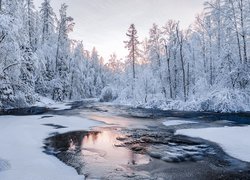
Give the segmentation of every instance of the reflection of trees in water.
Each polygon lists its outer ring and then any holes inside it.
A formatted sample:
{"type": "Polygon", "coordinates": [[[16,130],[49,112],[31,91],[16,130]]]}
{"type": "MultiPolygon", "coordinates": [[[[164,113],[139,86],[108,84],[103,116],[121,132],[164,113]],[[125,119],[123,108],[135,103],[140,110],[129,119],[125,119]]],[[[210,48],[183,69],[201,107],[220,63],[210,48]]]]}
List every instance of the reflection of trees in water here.
{"type": "MultiPolygon", "coordinates": [[[[77,170],[78,174],[83,174],[87,172],[87,171],[91,174],[98,174],[98,176],[104,176],[112,172],[117,172],[115,169],[122,167],[126,167],[125,169],[130,172],[130,166],[136,165],[140,164],[140,162],[144,163],[143,159],[140,155],[135,153],[128,148],[122,147],[116,147],[115,144],[120,143],[119,139],[123,139],[125,137],[115,129],[104,129],[99,130],[90,132],[83,131],[71,132],[59,135],[49,138],[51,142],[47,147],[52,147],[56,157],[68,165],[73,167],[77,170]]],[[[144,160],[147,162],[147,158],[144,160]]]]}
{"type": "Polygon", "coordinates": [[[46,141],[47,145],[54,148],[55,152],[58,151],[65,152],[70,151],[71,153],[76,152],[80,152],[87,149],[89,151],[96,152],[100,155],[103,156],[108,154],[113,161],[115,157],[123,161],[127,161],[126,163],[133,165],[137,164],[138,161],[140,161],[137,154],[136,154],[132,151],[125,148],[115,148],[114,144],[119,140],[116,139],[121,137],[121,134],[118,133],[114,131],[105,130],[103,131],[90,131],[92,132],[81,131],[71,132],[63,134],[59,134],[49,138],[46,141]]]}
{"type": "Polygon", "coordinates": [[[95,144],[99,137],[100,132],[97,132],[93,131],[95,132],[90,132],[86,135],[84,137],[82,141],[82,145],[92,142],[94,144],[95,144]]]}
{"type": "Polygon", "coordinates": [[[118,136],[119,135],[115,133],[110,131],[102,131],[100,132],[96,131],[92,131],[94,132],[89,132],[89,133],[85,135],[82,141],[82,146],[90,146],[97,145],[97,144],[101,146],[106,146],[109,144],[107,143],[112,143],[113,145],[113,143],[116,139],[118,136]]]}
{"type": "Polygon", "coordinates": [[[82,142],[82,140],[87,133],[86,131],[78,131],[74,132],[71,132],[63,134],[58,134],[52,137],[47,138],[45,141],[45,145],[47,145],[54,148],[57,151],[63,151],[72,150],[72,148],[75,150],[79,150],[82,142]]]}
{"type": "Polygon", "coordinates": [[[131,164],[134,165],[136,164],[136,159],[137,159],[135,155],[135,152],[134,154],[131,150],[129,154],[131,164]]]}

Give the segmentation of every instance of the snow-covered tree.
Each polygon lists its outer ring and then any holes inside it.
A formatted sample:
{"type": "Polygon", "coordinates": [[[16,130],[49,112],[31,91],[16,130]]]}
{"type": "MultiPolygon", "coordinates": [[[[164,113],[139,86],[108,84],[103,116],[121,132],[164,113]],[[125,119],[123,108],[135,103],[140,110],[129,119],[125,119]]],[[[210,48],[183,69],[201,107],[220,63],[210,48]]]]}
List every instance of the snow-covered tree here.
{"type": "Polygon", "coordinates": [[[100,95],[102,89],[106,84],[107,79],[104,78],[105,68],[102,59],[98,57],[97,49],[90,57],[88,51],[83,50],[83,44],[69,39],[68,33],[73,30],[73,18],[67,16],[67,7],[64,3],[60,10],[60,16],[57,21],[49,0],[44,0],[41,7],[40,14],[35,8],[32,0],[1,0],[0,25],[0,108],[17,107],[21,107],[33,104],[39,96],[45,96],[60,101],[68,99],[74,99],[96,97],[100,95]]]}
{"type": "Polygon", "coordinates": [[[55,13],[54,13],[52,8],[50,4],[50,0],[44,0],[42,4],[41,5],[40,14],[41,12],[42,28],[42,42],[44,43],[45,40],[48,40],[51,35],[54,31],[55,21],[55,13]]]}
{"type": "Polygon", "coordinates": [[[58,100],[60,101],[66,99],[69,95],[69,86],[68,67],[70,59],[70,42],[68,38],[68,33],[73,30],[74,23],[73,22],[73,18],[69,16],[67,16],[67,7],[69,7],[65,4],[62,4],[60,10],[60,18],[58,22],[58,32],[57,45],[55,61],[55,71],[56,73],[53,94],[53,98],[54,100],[58,100]]]}
{"type": "Polygon", "coordinates": [[[160,92],[161,93],[164,95],[164,98],[167,98],[167,94],[165,80],[165,68],[163,60],[163,55],[162,51],[164,46],[163,47],[162,38],[162,33],[158,25],[154,24],[153,23],[153,27],[150,30],[148,42],[148,58],[151,63],[152,68],[155,78],[157,78],[158,83],[160,92]]]}
{"type": "MultiPolygon", "coordinates": [[[[235,109],[246,109],[249,103],[250,96],[249,92],[250,84],[249,82],[250,78],[249,49],[250,20],[249,16],[250,3],[246,0],[239,0],[235,1],[229,0],[213,0],[205,3],[204,10],[201,14],[197,16],[196,21],[187,30],[181,30],[178,22],[170,20],[161,28],[155,24],[150,30],[149,36],[143,45],[144,49],[142,57],[145,63],[137,64],[137,77],[135,85],[136,95],[130,96],[131,92],[124,86],[118,99],[122,102],[127,101],[137,104],[146,103],[151,105],[156,103],[158,107],[164,106],[170,108],[200,110],[212,110],[225,111],[235,109]],[[159,93],[164,94],[164,98],[159,93]],[[166,99],[163,103],[161,99],[166,99]],[[237,102],[237,105],[231,102],[237,102]]],[[[129,86],[132,83],[127,83],[130,76],[125,72],[123,77],[121,75],[121,80],[129,86]]]]}
{"type": "Polygon", "coordinates": [[[129,62],[132,66],[132,76],[134,80],[136,77],[136,64],[138,63],[138,59],[140,56],[140,52],[139,45],[140,43],[138,39],[137,32],[137,31],[134,24],[130,24],[132,25],[130,26],[127,33],[125,34],[127,35],[129,39],[128,41],[124,41],[125,45],[125,48],[127,48],[129,52],[129,55],[127,57],[129,62]]]}
{"type": "Polygon", "coordinates": [[[28,40],[30,48],[35,49],[35,48],[37,41],[35,32],[36,24],[35,25],[36,19],[36,15],[35,10],[36,12],[33,0],[25,0],[26,17],[25,21],[28,33],[28,40]]]}

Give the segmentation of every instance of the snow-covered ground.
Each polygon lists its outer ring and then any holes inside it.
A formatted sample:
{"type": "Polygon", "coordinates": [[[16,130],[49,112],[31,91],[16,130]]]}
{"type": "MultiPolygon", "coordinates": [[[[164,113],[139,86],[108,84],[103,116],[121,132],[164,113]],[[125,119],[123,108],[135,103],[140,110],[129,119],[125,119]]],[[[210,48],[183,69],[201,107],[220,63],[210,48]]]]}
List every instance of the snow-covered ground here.
{"type": "Polygon", "coordinates": [[[226,127],[195,129],[185,129],[177,130],[176,134],[184,135],[192,137],[196,137],[208,140],[216,143],[222,147],[224,151],[230,155],[231,156],[241,160],[244,161],[250,162],[250,139],[249,141],[250,133],[250,126],[246,126],[242,127],[226,127]]]}
{"type": "Polygon", "coordinates": [[[64,110],[69,109],[72,107],[68,104],[70,103],[64,102],[56,102],[52,100],[49,98],[43,97],[39,97],[39,101],[38,101],[33,105],[40,107],[46,107],[57,110],[64,110]]]}
{"type": "Polygon", "coordinates": [[[185,124],[189,124],[198,123],[194,121],[190,121],[178,120],[169,120],[162,123],[166,126],[173,126],[185,124]]]}
{"type": "Polygon", "coordinates": [[[43,141],[50,133],[57,132],[62,133],[67,131],[80,130],[86,130],[93,126],[98,125],[98,122],[92,121],[84,118],[73,116],[55,116],[48,118],[42,118],[42,116],[0,116],[0,160],[9,166],[2,168],[5,171],[0,171],[0,179],[9,180],[19,179],[20,180],[53,180],[58,179],[62,180],[83,179],[83,176],[79,176],[73,168],[67,166],[58,160],[56,157],[47,155],[43,152],[43,141]],[[52,124],[66,126],[67,128],[54,130],[51,126],[46,126],[43,124],[52,124]]]}
{"type": "Polygon", "coordinates": [[[145,96],[140,96],[138,95],[134,97],[129,97],[132,93],[126,89],[121,89],[120,91],[114,90],[113,91],[118,93],[118,98],[114,100],[115,103],[121,105],[126,105],[135,107],[152,108],[156,108],[164,110],[190,111],[196,111],[227,112],[250,112],[250,92],[241,90],[233,90],[225,88],[220,89],[208,92],[203,91],[195,96],[190,97],[186,102],[182,100],[170,100],[172,99],[165,100],[162,94],[147,94],[148,100],[145,104],[145,96]]]}

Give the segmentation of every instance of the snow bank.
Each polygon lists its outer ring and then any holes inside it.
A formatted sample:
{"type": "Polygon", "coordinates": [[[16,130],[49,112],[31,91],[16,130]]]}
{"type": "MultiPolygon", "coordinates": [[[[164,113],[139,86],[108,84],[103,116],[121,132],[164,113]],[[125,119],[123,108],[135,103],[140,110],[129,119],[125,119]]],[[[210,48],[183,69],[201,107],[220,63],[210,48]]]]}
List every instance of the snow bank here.
{"type": "Polygon", "coordinates": [[[58,103],[50,105],[49,105],[46,107],[51,108],[57,110],[64,110],[71,109],[71,105],[70,105],[67,103],[58,103]]]}
{"type": "Polygon", "coordinates": [[[78,175],[76,171],[72,168],[67,166],[61,162],[53,156],[46,155],[43,151],[43,140],[48,137],[50,133],[57,132],[61,133],[69,131],[78,130],[86,130],[93,126],[97,125],[99,123],[92,121],[80,117],[68,116],[56,116],[49,118],[42,118],[42,116],[0,116],[0,140],[1,144],[0,153],[0,159],[4,159],[10,164],[10,168],[0,172],[0,179],[9,180],[17,179],[24,180],[34,180],[32,179],[41,180],[51,180],[58,179],[62,180],[75,179],[83,179],[84,177],[78,175]],[[69,128],[60,129],[56,130],[49,126],[45,126],[44,124],[54,124],[64,126],[69,128]]]}
{"type": "Polygon", "coordinates": [[[198,122],[191,121],[177,120],[169,120],[162,123],[166,126],[173,126],[187,124],[191,124],[196,123],[198,122]]]}
{"type": "Polygon", "coordinates": [[[216,90],[209,93],[201,94],[195,96],[187,100],[187,102],[181,101],[180,100],[170,101],[164,106],[163,107],[161,103],[160,102],[159,107],[165,110],[170,110],[191,111],[202,111],[223,112],[245,112],[250,111],[250,93],[246,91],[234,90],[232,90],[224,88],[225,89],[216,90]]]}
{"type": "Polygon", "coordinates": [[[246,91],[240,90],[232,90],[226,88],[222,89],[213,91],[210,93],[200,95],[199,97],[190,101],[185,105],[185,109],[187,109],[199,111],[206,111],[227,112],[239,112],[250,111],[250,93],[246,91]]]}
{"type": "Polygon", "coordinates": [[[225,88],[224,89],[216,90],[209,92],[197,94],[195,96],[191,97],[185,102],[181,100],[174,100],[166,99],[160,94],[147,94],[147,101],[145,101],[145,97],[137,95],[133,97],[131,96],[131,92],[124,90],[120,93],[115,103],[120,104],[124,104],[133,106],[137,107],[138,106],[148,108],[157,108],[165,110],[191,111],[201,111],[224,112],[246,112],[250,111],[250,92],[241,90],[233,90],[225,88]]]}
{"type": "Polygon", "coordinates": [[[244,161],[250,162],[250,139],[249,141],[250,133],[250,126],[246,126],[244,127],[226,127],[214,128],[194,129],[187,129],[177,130],[176,134],[178,134],[205,139],[216,143],[220,145],[226,153],[227,153],[231,156],[241,160],[244,161]]]}
{"type": "Polygon", "coordinates": [[[39,102],[38,100],[35,104],[35,106],[42,107],[46,107],[57,110],[64,110],[71,109],[71,105],[68,104],[70,103],[64,102],[56,102],[48,98],[44,97],[39,97],[39,102]]]}

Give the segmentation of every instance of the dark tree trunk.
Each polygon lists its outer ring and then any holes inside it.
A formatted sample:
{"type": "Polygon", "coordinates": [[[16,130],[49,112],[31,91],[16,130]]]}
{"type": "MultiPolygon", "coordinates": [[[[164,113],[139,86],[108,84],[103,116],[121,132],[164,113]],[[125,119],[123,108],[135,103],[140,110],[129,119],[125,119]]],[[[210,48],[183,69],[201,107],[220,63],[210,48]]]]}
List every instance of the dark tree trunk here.
{"type": "Polygon", "coordinates": [[[184,38],[182,32],[181,33],[177,27],[177,36],[179,44],[180,57],[181,65],[183,81],[183,89],[184,99],[186,103],[187,98],[186,79],[185,65],[184,61],[183,46],[183,40],[184,38]]]}
{"type": "Polygon", "coordinates": [[[170,98],[173,99],[172,84],[171,72],[170,65],[170,53],[171,53],[169,48],[169,54],[168,51],[167,45],[165,45],[166,56],[167,60],[168,74],[169,88],[170,94],[170,98]]]}
{"type": "Polygon", "coordinates": [[[238,52],[240,61],[241,64],[242,62],[242,57],[241,50],[240,37],[238,28],[236,15],[235,10],[235,8],[232,0],[230,0],[230,1],[232,7],[233,15],[234,23],[236,34],[238,48],[238,52]]]}
{"type": "Polygon", "coordinates": [[[240,9],[240,13],[241,17],[240,17],[242,32],[243,46],[244,62],[246,65],[248,61],[247,52],[247,41],[246,43],[247,39],[246,41],[247,37],[245,36],[247,36],[245,28],[244,18],[243,11],[244,3],[243,5],[243,0],[240,0],[239,5],[240,9]]]}
{"type": "Polygon", "coordinates": [[[0,12],[2,9],[2,0],[0,0],[0,12]]]}

